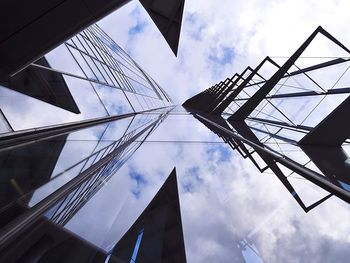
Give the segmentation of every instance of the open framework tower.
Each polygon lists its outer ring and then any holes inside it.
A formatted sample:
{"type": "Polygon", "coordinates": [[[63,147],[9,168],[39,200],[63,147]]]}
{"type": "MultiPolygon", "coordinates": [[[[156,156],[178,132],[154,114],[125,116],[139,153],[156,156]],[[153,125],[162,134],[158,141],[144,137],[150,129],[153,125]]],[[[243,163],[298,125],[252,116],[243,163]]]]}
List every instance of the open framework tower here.
{"type": "Polygon", "coordinates": [[[250,159],[260,172],[271,172],[276,175],[304,211],[307,212],[333,195],[350,203],[350,185],[349,174],[350,170],[349,147],[350,127],[348,113],[350,109],[349,69],[350,57],[349,49],[321,27],[318,27],[298,49],[293,55],[280,65],[272,57],[267,57],[255,68],[248,67],[241,73],[228,78],[187,100],[183,105],[197,119],[219,136],[233,149],[237,151],[245,158],[250,159]],[[289,180],[299,175],[330,193],[311,205],[306,205],[289,180]],[[322,37],[324,41],[337,51],[337,56],[329,57],[310,57],[308,52],[313,49],[313,43],[317,37],[322,37]]]}

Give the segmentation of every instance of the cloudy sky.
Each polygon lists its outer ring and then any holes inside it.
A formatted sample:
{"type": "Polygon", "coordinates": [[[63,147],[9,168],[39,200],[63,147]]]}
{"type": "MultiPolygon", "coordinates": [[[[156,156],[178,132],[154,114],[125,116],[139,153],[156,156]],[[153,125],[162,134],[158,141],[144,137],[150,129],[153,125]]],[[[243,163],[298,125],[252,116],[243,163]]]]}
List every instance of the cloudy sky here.
{"type": "MultiPolygon", "coordinates": [[[[228,150],[227,146],[212,144],[159,144],[150,142],[142,147],[120,171],[120,175],[136,172],[144,176],[140,197],[149,196],[159,188],[159,178],[169,173],[173,166],[177,166],[180,188],[180,198],[184,227],[185,242],[188,262],[239,262],[235,245],[250,238],[262,259],[258,259],[248,248],[243,254],[248,262],[344,262],[349,255],[346,248],[350,240],[349,224],[340,218],[348,218],[350,210],[347,205],[334,198],[308,214],[304,213],[274,176],[266,174],[261,175],[249,161],[245,161],[237,154],[228,150]]],[[[186,2],[179,48],[178,57],[174,57],[170,49],[140,4],[135,1],[101,21],[99,25],[147,71],[178,103],[245,68],[249,65],[254,67],[267,55],[274,57],[289,57],[307,37],[320,25],[344,43],[350,43],[350,36],[345,34],[350,6],[349,1],[219,1],[196,0],[186,2]]],[[[218,141],[215,136],[184,116],[174,116],[168,118],[155,133],[150,136],[149,140],[189,140],[218,141]]],[[[306,183],[295,180],[294,185],[297,189],[304,190],[300,193],[303,198],[313,200],[322,197],[325,193],[306,183]]],[[[310,55],[321,56],[333,55],[321,49],[313,49],[317,52],[310,55]]],[[[140,187],[139,182],[134,180],[133,187],[140,187]]]]}
{"type": "Polygon", "coordinates": [[[260,0],[241,1],[221,0],[221,2],[205,0],[198,0],[194,1],[186,1],[179,47],[178,58],[175,58],[167,44],[146,12],[137,1],[133,1],[121,9],[102,20],[99,25],[147,71],[175,99],[180,103],[189,97],[234,74],[243,70],[249,65],[254,68],[265,56],[290,56],[316,28],[320,25],[344,43],[350,43],[350,36],[345,34],[348,20],[347,11],[350,7],[350,3],[345,0],[341,1],[310,1],[294,0],[258,1],[260,0]]]}
{"type": "MultiPolygon", "coordinates": [[[[226,146],[200,123],[189,115],[171,114],[147,139],[128,161],[112,178],[76,215],[67,225],[68,229],[107,251],[111,249],[134,222],[156,193],[174,166],[177,170],[181,210],[187,258],[189,262],[241,262],[238,244],[248,243],[255,250],[259,257],[249,248],[243,249],[242,253],[247,262],[342,262],[350,256],[347,248],[350,240],[348,220],[343,219],[350,217],[350,210],[347,204],[334,197],[306,214],[275,176],[269,173],[261,174],[249,160],[245,160],[238,154],[226,146]],[[191,143],[178,143],[181,141],[196,141],[191,143]],[[208,140],[212,143],[202,143],[208,140]]],[[[75,160],[64,160],[73,156],[78,159],[94,148],[92,135],[103,129],[97,128],[81,131],[70,135],[58,163],[63,170],[75,160]]],[[[326,195],[324,191],[303,180],[290,178],[291,183],[307,205],[326,195]]],[[[108,144],[116,137],[114,129],[127,126],[126,122],[122,124],[117,122],[108,131],[103,143],[108,144]]],[[[75,173],[68,170],[67,176],[75,173]]]]}
{"type": "MultiPolygon", "coordinates": [[[[178,107],[147,139],[131,158],[68,224],[67,228],[107,251],[111,249],[139,215],[158,190],[175,165],[177,170],[187,260],[194,263],[213,262],[240,262],[240,254],[249,262],[346,262],[349,257],[350,228],[350,209],[348,205],[334,197],[307,214],[299,207],[293,198],[273,174],[261,174],[249,160],[245,160],[205,127],[178,107]],[[249,244],[242,252],[238,248],[238,244],[249,244]]],[[[176,58],[142,6],[137,1],[133,1],[97,23],[158,82],[178,104],[208,87],[250,66],[254,67],[267,55],[281,59],[292,54],[303,41],[320,25],[344,43],[350,43],[350,36],[347,32],[350,1],[326,1],[276,0],[272,1],[186,0],[178,54],[176,58]]],[[[54,172],[58,174],[96,150],[96,140],[106,131],[102,144],[106,145],[119,138],[131,120],[110,125],[80,131],[69,136],[54,172]]],[[[49,105],[29,99],[14,109],[14,102],[20,95],[5,92],[0,98],[4,111],[10,115],[16,129],[45,125],[55,122],[73,121],[79,118],[49,105]]],[[[86,92],[82,97],[79,80],[66,78],[79,105],[83,105],[83,118],[91,118],[106,114],[101,107],[90,107],[100,103],[86,92]]],[[[310,204],[327,193],[300,179],[290,179],[305,202],[310,204]]],[[[71,66],[66,60],[53,52],[50,56],[56,68],[71,66]]],[[[63,183],[53,180],[50,187],[37,191],[32,202],[63,183]]],[[[112,91],[105,99],[113,100],[121,91],[112,91]]],[[[64,174],[63,181],[70,179],[77,171],[64,174]]],[[[327,55],[327,48],[325,53],[312,55],[327,55]]]]}

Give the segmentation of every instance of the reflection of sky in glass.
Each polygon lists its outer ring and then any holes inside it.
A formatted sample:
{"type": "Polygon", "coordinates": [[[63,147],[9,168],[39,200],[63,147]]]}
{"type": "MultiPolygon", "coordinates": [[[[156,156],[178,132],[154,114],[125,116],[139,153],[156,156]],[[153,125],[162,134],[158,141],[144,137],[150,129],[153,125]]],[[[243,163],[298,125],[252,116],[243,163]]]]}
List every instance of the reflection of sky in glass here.
{"type": "MultiPolygon", "coordinates": [[[[66,223],[65,228],[109,252],[137,218],[158,190],[173,167],[177,167],[179,189],[187,258],[190,262],[293,262],[345,262],[350,257],[348,247],[350,240],[348,219],[350,210],[348,204],[334,197],[306,214],[269,168],[262,175],[248,159],[244,159],[217,136],[181,108],[177,108],[142,142],[146,134],[137,138],[115,165],[119,169],[113,172],[110,180],[101,180],[101,189],[66,223]],[[123,162],[137,149],[127,163],[123,162]]],[[[103,37],[98,38],[116,52],[112,55],[120,64],[119,72],[123,70],[138,93],[149,96],[147,99],[128,90],[125,97],[121,88],[112,89],[107,85],[117,85],[111,74],[105,72],[106,66],[98,64],[93,66],[93,73],[76,49],[72,51],[82,64],[82,68],[78,67],[63,45],[48,53],[47,57],[54,69],[72,72],[81,77],[87,76],[104,84],[91,83],[85,80],[64,76],[67,83],[81,110],[82,115],[75,115],[39,101],[34,100],[8,90],[2,91],[0,102],[5,113],[10,118],[15,129],[20,129],[116,114],[133,112],[129,102],[138,110],[168,104],[159,101],[150,84],[151,80],[147,81],[132,61],[127,58],[118,46],[103,37]],[[40,114],[41,118],[31,118],[40,114]]],[[[130,131],[138,132],[157,118],[157,114],[151,113],[128,118],[69,134],[51,176],[52,180],[29,197],[31,206],[96,162],[113,148],[112,144],[130,131]]],[[[333,95],[326,98],[322,96],[310,96],[306,98],[273,99],[269,102],[263,101],[251,116],[311,126],[315,125],[335,107],[334,98],[340,103],[347,96],[333,95]],[[294,105],[302,105],[297,111],[294,105]]],[[[284,130],[248,121],[253,133],[273,151],[282,153],[321,174],[319,169],[299,147],[286,142],[298,141],[304,134],[284,130]]],[[[178,71],[199,68],[201,77],[232,73],[232,66],[241,56],[239,48],[231,48],[232,39],[228,39],[229,43],[208,45],[207,60],[211,63],[195,63],[205,65],[211,72],[204,71],[200,66],[196,67],[180,58],[181,70],[171,68],[171,73],[178,71]],[[230,66],[229,71],[223,70],[222,66],[230,66]]],[[[333,66],[327,71],[310,72],[309,76],[326,90],[348,87],[350,73],[340,78],[339,73],[347,69],[349,63],[333,66]],[[339,79],[336,83],[330,79],[339,79]]],[[[309,205],[324,197],[327,193],[286,168],[279,166],[284,173],[289,175],[288,180],[305,204],[309,205]]],[[[303,75],[282,79],[269,95],[306,91],[320,91],[319,87],[303,75]]],[[[187,29],[194,41],[218,38],[212,36],[216,30],[200,20],[201,16],[195,12],[187,15],[189,23],[200,27],[187,29]]],[[[244,104],[246,98],[254,94],[262,85],[254,84],[238,95],[240,100],[230,106],[230,113],[244,104]]],[[[148,28],[148,24],[142,20],[126,32],[135,38],[148,28]]],[[[296,61],[297,67],[305,67],[322,61],[316,58],[296,61]]],[[[276,70],[272,67],[261,69],[261,75],[267,78],[276,70]]],[[[261,168],[266,165],[257,153],[252,154],[261,168]]],[[[135,246],[135,259],[142,236],[141,232],[135,246]]],[[[179,84],[175,81],[168,86],[187,86],[189,81],[179,84]]],[[[348,183],[339,180],[339,185],[350,191],[348,183]]],[[[200,49],[200,43],[196,42],[189,50],[200,49]]],[[[344,151],[349,155],[348,144],[343,144],[344,151]]],[[[51,217],[56,206],[45,215],[51,217]]],[[[263,81],[257,75],[253,82],[263,81]]],[[[193,83],[202,89],[203,83],[193,83]]],[[[321,40],[321,46],[330,45],[321,40]]],[[[282,66],[280,57],[275,60],[282,66]]],[[[188,57],[196,52],[188,52],[188,57]]],[[[295,65],[291,70],[299,70],[295,65]]]]}
{"type": "MultiPolygon", "coordinates": [[[[305,258],[314,258],[316,262],[349,256],[348,248],[339,244],[347,244],[349,240],[347,218],[350,214],[348,205],[336,198],[332,197],[318,207],[306,214],[275,176],[267,171],[261,174],[249,160],[244,160],[237,152],[232,150],[196,119],[176,108],[145,141],[130,158],[103,186],[67,223],[65,227],[81,237],[100,247],[106,251],[110,251],[138,217],[157,192],[174,166],[177,170],[181,210],[187,258],[189,262],[240,262],[240,258],[252,262],[287,262],[291,259],[301,261],[305,258]],[[327,255],[323,250],[327,246],[327,255]]],[[[143,126],[150,123],[150,118],[156,118],[156,113],[143,116],[136,116],[130,126],[131,118],[72,133],[68,138],[53,174],[58,173],[94,151],[98,151],[123,135],[126,128],[141,130],[143,126]]],[[[324,196],[325,192],[299,177],[289,179],[307,205],[324,196]]],[[[40,191],[36,191],[32,198],[39,195],[40,191]]],[[[52,187],[54,180],[46,188],[52,187]]]]}
{"type": "Polygon", "coordinates": [[[138,235],[137,238],[135,246],[133,252],[132,257],[130,263],[135,263],[136,261],[138,251],[141,243],[144,230],[143,228],[138,235]]]}

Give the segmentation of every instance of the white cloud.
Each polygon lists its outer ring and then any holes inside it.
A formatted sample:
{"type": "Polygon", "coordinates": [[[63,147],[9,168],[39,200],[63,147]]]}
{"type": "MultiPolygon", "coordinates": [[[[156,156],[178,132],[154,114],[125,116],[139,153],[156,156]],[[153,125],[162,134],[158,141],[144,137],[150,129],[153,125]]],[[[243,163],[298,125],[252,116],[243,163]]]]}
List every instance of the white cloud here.
{"type": "MultiPolygon", "coordinates": [[[[117,173],[103,190],[90,201],[90,206],[97,210],[90,210],[89,216],[72,222],[73,230],[82,231],[98,245],[109,248],[124,233],[151,199],[173,167],[177,166],[180,200],[188,262],[234,262],[239,259],[238,242],[249,238],[266,262],[338,262],[349,256],[348,245],[350,241],[348,220],[350,213],[348,205],[333,198],[306,215],[275,176],[259,173],[249,160],[244,160],[235,152],[221,161],[222,149],[213,144],[199,143],[187,144],[150,142],[143,145],[123,168],[117,173]],[[141,189],[139,199],[133,198],[131,192],[138,185],[129,175],[131,171],[141,172],[147,183],[141,189]],[[96,217],[99,222],[107,222],[103,228],[87,228],[96,223],[96,217]],[[195,176],[189,172],[198,169],[195,176]]],[[[175,58],[156,27],[138,2],[134,1],[101,21],[99,25],[124,49],[179,103],[217,82],[242,70],[249,65],[253,67],[267,55],[276,56],[289,56],[319,24],[346,44],[350,42],[350,37],[347,33],[349,1],[327,1],[277,0],[273,1],[187,0],[179,48],[179,57],[175,58]],[[210,59],[213,54],[222,59],[223,48],[234,48],[234,59],[228,63],[222,64],[220,60],[210,59]],[[130,34],[130,29],[142,24],[141,32],[130,34]]],[[[185,140],[220,141],[215,135],[190,116],[172,115],[149,137],[150,141],[162,140],[173,141],[185,140]]],[[[89,134],[81,135],[80,140],[94,138],[89,134]]],[[[83,99],[86,105],[94,104],[87,97],[83,99]]],[[[81,154],[72,146],[72,154],[81,154]]],[[[111,132],[110,138],[117,139],[111,132]]]]}
{"type": "MultiPolygon", "coordinates": [[[[131,163],[133,168],[143,172],[144,176],[151,182],[159,180],[159,174],[167,174],[173,165],[177,166],[180,188],[181,206],[184,225],[185,242],[189,262],[233,262],[235,257],[235,243],[249,236],[266,262],[326,262],[341,260],[348,253],[343,246],[349,242],[348,225],[343,218],[350,214],[347,205],[333,198],[306,215],[280,182],[273,175],[261,174],[247,161],[243,161],[235,152],[227,162],[218,162],[217,155],[208,155],[208,145],[190,145],[146,144],[134,156],[131,163]],[[189,178],[188,171],[194,167],[199,167],[195,177],[189,178]],[[324,245],[334,243],[325,256],[324,245]]],[[[350,43],[350,38],[346,33],[348,1],[230,1],[198,1],[186,1],[185,11],[179,49],[179,57],[175,59],[151,20],[137,3],[133,3],[132,8],[137,9],[135,20],[144,25],[141,33],[122,35],[123,46],[137,62],[179,103],[219,81],[241,71],[248,65],[255,67],[266,55],[275,56],[290,56],[315,29],[319,24],[345,44],[350,43]],[[220,58],[218,47],[233,47],[235,54],[231,63],[224,64],[209,58],[214,50],[220,58]]],[[[212,134],[196,128],[194,123],[176,121],[167,127],[166,121],[150,138],[160,139],[212,140],[212,134]]],[[[105,20],[111,21],[120,15],[117,12],[105,20]]],[[[106,26],[107,33],[112,34],[117,29],[106,26]]]]}
{"type": "Polygon", "coordinates": [[[170,49],[145,11],[136,1],[128,5],[128,10],[116,12],[101,22],[104,29],[124,48],[129,51],[132,57],[164,87],[177,102],[182,102],[189,97],[225,78],[243,70],[248,65],[254,67],[266,56],[290,56],[313,31],[319,24],[345,44],[350,42],[350,38],[347,33],[347,11],[350,7],[349,1],[304,1],[300,0],[250,1],[239,1],[223,0],[219,2],[213,1],[198,0],[186,2],[179,48],[179,58],[175,59],[170,49]],[[209,57],[217,47],[232,47],[235,51],[235,58],[231,63],[224,65],[210,61],[209,57]],[[124,21],[123,26],[129,28],[134,26],[137,21],[145,24],[140,34],[128,35],[128,30],[116,28],[117,23],[121,25],[121,21],[124,21]]]}

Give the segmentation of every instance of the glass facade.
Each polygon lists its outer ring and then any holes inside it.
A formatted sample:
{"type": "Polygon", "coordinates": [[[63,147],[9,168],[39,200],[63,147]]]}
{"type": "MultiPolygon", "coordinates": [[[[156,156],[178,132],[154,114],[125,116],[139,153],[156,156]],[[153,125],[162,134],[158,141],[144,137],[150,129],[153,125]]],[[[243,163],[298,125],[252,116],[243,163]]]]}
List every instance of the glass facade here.
{"type": "Polygon", "coordinates": [[[107,35],[95,24],[86,29],[45,55],[45,64],[38,61],[29,66],[30,76],[37,74],[41,82],[31,78],[21,82],[22,86],[26,85],[21,89],[17,88],[11,83],[1,91],[0,101],[3,114],[7,119],[1,118],[3,132],[8,131],[8,124],[15,130],[20,130],[95,118],[130,113],[171,106],[172,102],[164,90],[143,70],[107,35]],[[62,79],[58,90],[54,90],[51,86],[58,85],[58,78],[62,79]],[[68,100],[75,105],[74,109],[69,105],[62,104],[68,100]],[[28,95],[22,90],[38,89],[28,95]],[[47,72],[55,74],[56,79],[47,74],[47,72]],[[62,86],[66,88],[66,92],[62,92],[62,86]],[[49,83],[48,88],[43,84],[49,83]]]}
{"type": "MultiPolygon", "coordinates": [[[[47,54],[13,77],[1,87],[1,184],[0,217],[1,245],[0,262],[38,261],[45,262],[86,262],[104,262],[109,252],[121,237],[122,232],[110,234],[119,210],[124,209],[129,198],[127,193],[121,189],[117,195],[108,188],[109,181],[165,119],[174,106],[168,94],[98,26],[94,24],[51,51],[47,54]],[[104,204],[108,204],[114,208],[109,210],[104,204]],[[89,221],[94,223],[88,228],[89,221]]],[[[117,262],[119,255],[115,254],[108,261],[117,262]]],[[[150,240],[148,228],[143,239],[150,240]]],[[[144,242],[148,246],[152,241],[144,242]]],[[[131,227],[126,224],[122,227],[131,227]]]]}
{"type": "MultiPolygon", "coordinates": [[[[348,236],[348,225],[344,218],[350,216],[349,205],[335,197],[331,197],[308,213],[304,211],[271,171],[267,170],[261,175],[249,158],[242,159],[238,151],[234,151],[220,138],[204,125],[180,107],[176,107],[162,119],[158,114],[144,114],[100,125],[59,136],[46,143],[35,142],[40,152],[50,152],[51,165],[50,178],[40,179],[32,191],[22,196],[13,185],[18,185],[24,194],[27,191],[19,179],[15,179],[15,184],[8,183],[7,190],[13,189],[16,194],[12,200],[20,200],[22,204],[32,207],[63,184],[81,175],[90,164],[95,164],[104,157],[101,148],[113,152],[113,143],[135,129],[141,131],[148,128],[141,137],[134,137],[134,141],[120,154],[121,160],[117,157],[99,173],[92,173],[79,188],[75,188],[43,213],[44,217],[97,248],[105,255],[111,254],[116,245],[133,225],[151,201],[163,184],[172,168],[176,165],[180,207],[186,256],[187,262],[278,262],[291,257],[302,262],[306,257],[315,262],[320,261],[330,262],[337,256],[348,257],[349,253],[346,247],[340,250],[334,243],[339,242],[346,244],[348,236]],[[130,152],[134,153],[123,166],[119,167],[120,163],[130,152]],[[324,249],[324,243],[328,246],[327,258],[320,256],[324,249]],[[160,122],[158,128],[146,134],[160,122]],[[54,153],[60,152],[59,158],[54,153]],[[125,131],[130,124],[129,131],[125,131]],[[108,167],[112,167],[109,173],[108,167]]],[[[329,193],[296,175],[288,176],[296,191],[306,205],[311,205],[329,193]]],[[[130,243],[130,262],[137,238],[136,234],[130,243]]],[[[17,154],[23,157],[20,163],[24,163],[25,148],[20,146],[17,154]]],[[[2,166],[2,171],[14,171],[13,165],[2,166]]],[[[43,170],[48,168],[40,167],[43,163],[40,158],[37,165],[43,170]]],[[[28,150],[32,154],[25,154],[32,158],[36,150],[28,150]]],[[[22,215],[24,211],[19,209],[15,215],[22,215]]],[[[108,260],[116,260],[114,256],[110,256],[108,260]]],[[[143,235],[140,248],[145,240],[143,235]]],[[[141,255],[139,250],[136,262],[141,255]]],[[[15,210],[13,205],[8,211],[15,210]]],[[[28,175],[33,173],[26,170],[28,175]]]]}
{"type": "MultiPolygon", "coordinates": [[[[266,58],[255,68],[247,68],[186,101],[183,106],[175,105],[164,89],[150,76],[95,23],[57,47],[19,73],[0,90],[0,262],[56,263],[87,262],[132,263],[153,262],[346,262],[350,256],[349,248],[350,182],[348,178],[350,159],[348,116],[349,104],[349,50],[321,28],[317,29],[297,52],[288,58],[266,58]],[[310,51],[315,40],[321,36],[327,45],[333,46],[334,53],[316,57],[310,51]]],[[[171,36],[171,27],[175,24],[178,35],[182,12],[166,15],[166,23],[173,23],[161,34],[171,36]]],[[[155,21],[161,12],[148,7],[152,1],[142,1],[155,21]]],[[[183,9],[183,1],[179,1],[178,10],[183,9]]],[[[177,44],[171,48],[177,50],[177,44]]]]}

